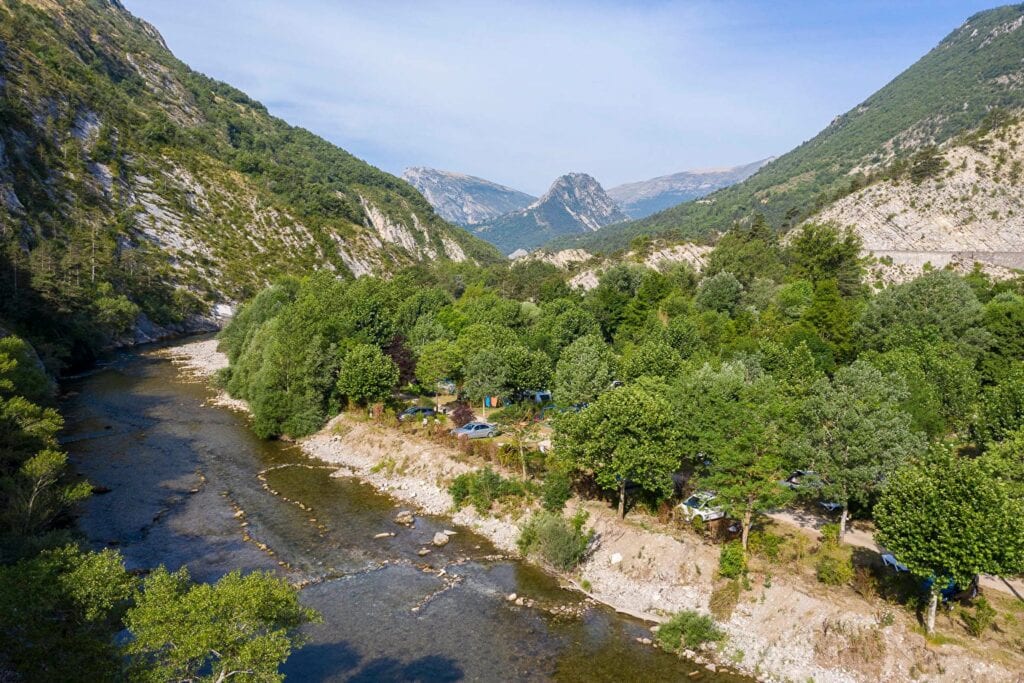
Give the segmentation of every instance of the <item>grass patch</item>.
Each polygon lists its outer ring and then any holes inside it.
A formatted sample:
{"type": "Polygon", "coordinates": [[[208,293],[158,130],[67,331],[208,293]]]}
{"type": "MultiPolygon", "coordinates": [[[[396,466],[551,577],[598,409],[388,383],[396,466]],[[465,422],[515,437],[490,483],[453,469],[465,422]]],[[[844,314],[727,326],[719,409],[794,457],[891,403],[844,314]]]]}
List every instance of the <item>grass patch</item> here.
{"type": "Polygon", "coordinates": [[[726,621],[730,619],[738,603],[742,590],[740,583],[734,579],[721,584],[714,589],[710,598],[709,604],[709,608],[713,616],[719,621],[726,621]]]}
{"type": "Polygon", "coordinates": [[[713,642],[720,642],[725,639],[725,635],[715,624],[711,618],[693,611],[684,611],[676,614],[667,622],[661,625],[657,633],[658,642],[665,650],[678,653],[684,648],[695,649],[706,643],[713,642]]]}

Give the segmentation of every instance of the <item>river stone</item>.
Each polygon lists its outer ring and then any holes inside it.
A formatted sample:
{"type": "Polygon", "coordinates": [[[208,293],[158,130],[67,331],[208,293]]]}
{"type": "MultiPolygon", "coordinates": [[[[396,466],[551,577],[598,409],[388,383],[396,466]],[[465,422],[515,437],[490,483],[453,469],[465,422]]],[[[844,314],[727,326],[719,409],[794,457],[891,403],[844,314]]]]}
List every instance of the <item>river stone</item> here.
{"type": "Polygon", "coordinates": [[[622,562],[622,555],[619,553],[613,553],[610,559],[610,563],[613,565],[616,565],[622,562]]]}
{"type": "Polygon", "coordinates": [[[442,532],[437,532],[434,536],[432,542],[434,546],[440,547],[445,545],[449,543],[449,536],[442,532]]]}
{"type": "Polygon", "coordinates": [[[428,548],[421,548],[418,552],[419,557],[420,556],[425,556],[431,553],[431,550],[428,548]]]}
{"type": "Polygon", "coordinates": [[[508,595],[506,599],[510,602],[515,602],[518,597],[518,595],[517,594],[513,592],[508,595]]]}
{"type": "Polygon", "coordinates": [[[414,524],[415,518],[412,512],[407,510],[401,510],[394,518],[395,523],[407,526],[410,526],[414,524]]]}

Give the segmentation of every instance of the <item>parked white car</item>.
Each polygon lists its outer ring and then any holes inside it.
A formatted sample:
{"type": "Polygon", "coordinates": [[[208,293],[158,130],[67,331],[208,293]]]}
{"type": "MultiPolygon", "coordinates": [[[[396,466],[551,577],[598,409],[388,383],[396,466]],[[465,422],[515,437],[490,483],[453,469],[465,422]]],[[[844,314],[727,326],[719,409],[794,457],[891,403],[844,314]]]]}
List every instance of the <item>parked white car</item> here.
{"type": "Polygon", "coordinates": [[[726,513],[720,508],[715,506],[713,502],[716,496],[714,492],[705,492],[694,493],[681,503],[676,508],[682,516],[689,520],[699,517],[702,521],[707,522],[724,518],[726,513]]]}
{"type": "Polygon", "coordinates": [[[462,427],[451,430],[451,434],[457,437],[465,437],[470,439],[485,438],[490,438],[496,436],[499,432],[498,426],[483,422],[470,422],[462,427]]]}

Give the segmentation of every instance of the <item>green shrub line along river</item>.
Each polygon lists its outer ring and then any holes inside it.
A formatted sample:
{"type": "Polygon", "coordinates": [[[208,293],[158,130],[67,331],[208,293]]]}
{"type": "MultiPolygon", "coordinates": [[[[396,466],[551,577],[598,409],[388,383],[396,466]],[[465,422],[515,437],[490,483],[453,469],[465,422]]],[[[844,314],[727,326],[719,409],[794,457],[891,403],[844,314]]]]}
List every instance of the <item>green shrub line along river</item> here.
{"type": "Polygon", "coordinates": [[[469,680],[658,681],[663,680],[742,681],[740,677],[716,674],[636,640],[650,635],[646,625],[590,602],[534,566],[501,555],[485,538],[460,528],[447,546],[418,555],[437,531],[454,528],[445,519],[419,516],[411,529],[392,521],[401,505],[356,479],[332,477],[333,468],[320,466],[291,444],[256,439],[242,414],[209,403],[213,390],[183,377],[166,357],[139,351],[114,353],[93,371],[65,382],[66,447],[77,470],[104,493],[93,496],[80,510],[79,527],[94,547],[117,547],[130,569],[187,566],[196,580],[210,581],[233,569],[277,571],[303,587],[301,600],[323,613],[324,622],[307,628],[308,645],[294,652],[282,669],[294,681],[469,680]],[[511,592],[534,600],[533,608],[517,606],[505,599],[511,592]],[[395,536],[373,538],[388,531],[395,536]]]}

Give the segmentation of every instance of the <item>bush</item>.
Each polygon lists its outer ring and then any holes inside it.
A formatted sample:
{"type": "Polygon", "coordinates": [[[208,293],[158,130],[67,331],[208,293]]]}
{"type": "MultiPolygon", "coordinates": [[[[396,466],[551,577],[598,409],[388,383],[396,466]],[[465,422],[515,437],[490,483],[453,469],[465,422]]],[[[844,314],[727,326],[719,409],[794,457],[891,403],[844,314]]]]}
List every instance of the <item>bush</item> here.
{"type": "Polygon", "coordinates": [[[658,642],[666,651],[678,652],[684,647],[694,649],[708,642],[718,642],[724,639],[725,635],[710,618],[693,611],[684,611],[676,614],[667,622],[661,625],[657,634],[658,642]]]}
{"type": "Polygon", "coordinates": [[[747,572],[747,566],[745,552],[740,541],[732,541],[722,546],[719,561],[719,575],[725,578],[734,579],[741,577],[747,572]]]}
{"type": "Polygon", "coordinates": [[[830,523],[822,526],[820,531],[821,533],[821,543],[824,548],[836,548],[839,544],[839,534],[840,528],[838,524],[830,523]]]}
{"type": "Polygon", "coordinates": [[[818,580],[827,585],[838,586],[850,583],[854,575],[854,570],[850,558],[841,556],[831,553],[823,553],[816,564],[816,572],[818,580]]]}
{"type": "Polygon", "coordinates": [[[473,505],[480,514],[486,514],[490,509],[495,501],[504,498],[524,496],[527,491],[522,482],[504,478],[489,467],[481,470],[465,473],[456,477],[448,488],[456,509],[460,509],[467,502],[473,505]]]}
{"type": "Polygon", "coordinates": [[[729,619],[738,603],[741,593],[741,586],[739,582],[731,580],[720,585],[714,589],[710,598],[709,608],[713,616],[720,621],[725,621],[729,619]]]}
{"type": "Polygon", "coordinates": [[[969,633],[976,638],[980,637],[993,625],[997,612],[984,597],[979,597],[975,603],[975,612],[972,614],[968,612],[963,612],[961,617],[969,633]]]}
{"type": "Polygon", "coordinates": [[[772,561],[778,560],[784,539],[782,536],[763,531],[753,531],[748,540],[748,547],[751,553],[772,561]]]}
{"type": "Polygon", "coordinates": [[[471,408],[466,403],[457,403],[455,407],[448,412],[447,416],[449,420],[456,428],[461,427],[475,419],[475,416],[471,408]]]}
{"type": "Polygon", "coordinates": [[[545,510],[552,512],[561,512],[572,494],[572,480],[569,473],[560,468],[549,470],[542,484],[541,492],[542,504],[545,510]]]}
{"type": "Polygon", "coordinates": [[[583,531],[587,516],[582,510],[570,521],[556,513],[542,511],[534,515],[522,529],[518,544],[520,551],[525,555],[536,553],[546,562],[559,570],[566,571],[574,569],[583,559],[593,537],[593,530],[583,531]]]}

